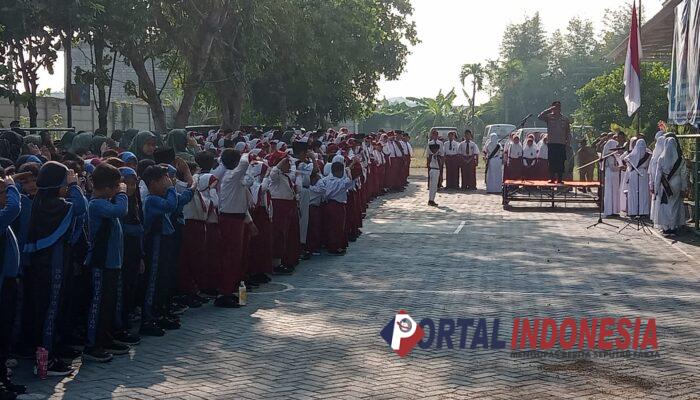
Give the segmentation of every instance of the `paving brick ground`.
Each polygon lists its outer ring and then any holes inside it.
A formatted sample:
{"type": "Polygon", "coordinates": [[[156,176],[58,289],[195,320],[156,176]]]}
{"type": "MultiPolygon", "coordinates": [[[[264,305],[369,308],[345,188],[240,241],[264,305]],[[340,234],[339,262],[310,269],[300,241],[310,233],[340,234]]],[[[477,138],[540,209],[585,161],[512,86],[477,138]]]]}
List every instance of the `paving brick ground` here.
{"type": "Polygon", "coordinates": [[[426,181],[417,175],[404,193],[386,196],[371,205],[362,236],[344,257],[320,257],[302,264],[294,276],[274,278],[284,292],[251,294],[249,307],[227,311],[209,306],[185,314],[183,328],[162,338],[148,338],[128,355],[104,365],[86,363],[72,379],[39,381],[27,376],[27,368],[20,369],[18,377],[29,385],[36,398],[92,399],[111,398],[148,399],[202,399],[425,398],[448,399],[481,398],[700,399],[700,254],[691,235],[675,243],[628,229],[619,235],[614,228],[585,228],[596,220],[595,210],[555,210],[522,209],[503,211],[498,197],[483,193],[439,193],[439,209],[427,207],[426,181]],[[508,350],[417,349],[404,359],[393,354],[377,332],[403,307],[416,318],[501,317],[503,332],[510,332],[514,316],[588,317],[635,316],[657,319],[660,359],[596,359],[580,361],[513,359],[508,350]]]}

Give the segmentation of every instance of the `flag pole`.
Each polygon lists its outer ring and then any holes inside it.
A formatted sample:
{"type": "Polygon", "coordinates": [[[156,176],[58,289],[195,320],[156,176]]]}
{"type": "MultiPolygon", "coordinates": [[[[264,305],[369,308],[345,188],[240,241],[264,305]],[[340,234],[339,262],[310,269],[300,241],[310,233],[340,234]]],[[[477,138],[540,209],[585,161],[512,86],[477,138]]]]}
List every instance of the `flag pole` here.
{"type": "MultiPolygon", "coordinates": [[[[639,108],[637,111],[638,124],[637,125],[637,134],[641,133],[642,104],[642,61],[640,56],[639,65],[640,72],[639,81],[640,82],[639,87],[640,99],[639,108]]],[[[642,19],[642,0],[639,0],[638,18],[638,39],[639,43],[642,43],[641,37],[642,19]]]]}

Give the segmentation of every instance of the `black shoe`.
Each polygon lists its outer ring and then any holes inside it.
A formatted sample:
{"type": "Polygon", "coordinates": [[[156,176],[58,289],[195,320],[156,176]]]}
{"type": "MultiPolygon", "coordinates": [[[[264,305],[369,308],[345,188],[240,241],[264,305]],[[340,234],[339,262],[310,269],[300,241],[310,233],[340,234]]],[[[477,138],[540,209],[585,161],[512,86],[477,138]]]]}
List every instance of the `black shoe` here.
{"type": "Polygon", "coordinates": [[[176,315],[180,315],[182,314],[190,308],[186,305],[182,304],[171,304],[170,309],[170,313],[176,315]]]}
{"type": "Polygon", "coordinates": [[[222,295],[217,298],[214,303],[215,307],[226,308],[240,308],[238,297],[233,295],[222,295]]]}
{"type": "Polygon", "coordinates": [[[200,303],[201,305],[209,303],[209,301],[213,298],[209,297],[206,297],[198,295],[193,295],[192,298],[200,303]]]}
{"type": "Polygon", "coordinates": [[[130,346],[118,343],[117,344],[114,340],[113,342],[105,346],[105,351],[112,354],[116,356],[128,354],[130,350],[130,346]]]}
{"type": "Polygon", "coordinates": [[[274,273],[277,275],[290,275],[293,273],[293,269],[283,266],[279,266],[274,268],[274,273]]]}
{"type": "Polygon", "coordinates": [[[132,334],[126,331],[122,331],[117,333],[113,337],[113,341],[118,344],[129,346],[134,346],[140,344],[141,338],[137,335],[132,334]]]}
{"type": "Polygon", "coordinates": [[[166,330],[175,330],[180,329],[181,325],[178,321],[170,319],[170,318],[163,317],[157,321],[158,326],[163,329],[166,330]]]}
{"type": "Polygon", "coordinates": [[[7,391],[12,392],[17,395],[25,394],[28,388],[24,385],[16,384],[12,383],[8,376],[7,378],[0,379],[0,388],[4,386],[4,387],[7,391]]]}
{"type": "Polygon", "coordinates": [[[213,289],[207,289],[205,290],[201,290],[199,294],[202,297],[213,299],[217,298],[219,295],[217,291],[213,289]]]}
{"type": "Polygon", "coordinates": [[[346,250],[344,249],[340,249],[342,250],[337,250],[329,251],[327,252],[331,255],[338,256],[343,256],[346,254],[346,250]]]}
{"type": "Polygon", "coordinates": [[[74,360],[81,357],[82,351],[78,350],[68,347],[64,347],[57,350],[56,356],[65,362],[69,364],[74,360]]]}
{"type": "Polygon", "coordinates": [[[436,207],[439,205],[433,201],[429,201],[428,204],[430,206],[436,207]]]}
{"type": "Polygon", "coordinates": [[[300,255],[301,260],[309,260],[311,257],[311,253],[307,251],[304,251],[301,256],[300,255]]]}
{"type": "Polygon", "coordinates": [[[161,337],[165,335],[165,330],[160,327],[155,321],[151,321],[143,324],[142,323],[139,334],[143,336],[148,336],[161,337]]]}
{"type": "Polygon", "coordinates": [[[183,298],[179,304],[189,308],[200,308],[202,305],[202,301],[198,300],[199,296],[193,295],[188,295],[183,298]]]}
{"type": "Polygon", "coordinates": [[[100,363],[104,363],[112,361],[113,355],[108,352],[103,349],[97,348],[86,348],[83,355],[84,360],[92,361],[100,363]]]}
{"type": "MultiPolygon", "coordinates": [[[[67,376],[73,373],[74,370],[68,365],[59,359],[54,359],[49,361],[47,367],[47,376],[67,376]]],[[[34,374],[38,375],[37,367],[35,364],[34,369],[34,374]]]]}
{"type": "Polygon", "coordinates": [[[14,392],[7,389],[1,384],[0,385],[0,400],[14,400],[17,398],[17,394],[14,392]]]}

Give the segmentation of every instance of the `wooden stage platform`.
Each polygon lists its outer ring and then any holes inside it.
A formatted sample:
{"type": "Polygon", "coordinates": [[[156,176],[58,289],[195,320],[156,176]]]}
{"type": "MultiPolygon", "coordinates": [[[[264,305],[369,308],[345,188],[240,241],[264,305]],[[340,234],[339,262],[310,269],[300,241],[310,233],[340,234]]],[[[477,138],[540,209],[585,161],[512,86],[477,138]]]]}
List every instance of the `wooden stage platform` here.
{"type": "Polygon", "coordinates": [[[598,208],[602,197],[601,186],[599,182],[572,181],[565,181],[561,184],[553,183],[543,180],[504,180],[502,192],[504,209],[510,209],[510,202],[528,202],[539,203],[539,206],[546,204],[554,209],[556,203],[571,204],[594,204],[598,208]]]}

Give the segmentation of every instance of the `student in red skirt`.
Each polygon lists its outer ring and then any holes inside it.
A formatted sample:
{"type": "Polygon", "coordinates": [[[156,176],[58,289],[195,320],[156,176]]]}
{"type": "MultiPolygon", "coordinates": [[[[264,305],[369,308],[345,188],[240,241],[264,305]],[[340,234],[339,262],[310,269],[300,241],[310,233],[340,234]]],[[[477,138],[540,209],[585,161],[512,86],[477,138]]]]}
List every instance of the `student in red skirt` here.
{"type": "Polygon", "coordinates": [[[528,135],[525,143],[523,147],[523,155],[522,178],[525,180],[536,180],[538,175],[537,166],[537,156],[538,148],[535,142],[535,138],[533,134],[528,135]]]}
{"type": "Polygon", "coordinates": [[[345,255],[347,244],[347,234],[345,230],[345,216],[346,204],[348,200],[348,190],[354,187],[354,182],[346,176],[346,172],[343,163],[339,162],[334,162],[331,167],[331,175],[325,177],[319,181],[317,185],[313,186],[312,190],[323,195],[327,202],[325,209],[324,221],[326,225],[328,237],[327,245],[327,249],[330,254],[337,255],[345,255]]]}
{"type": "Polygon", "coordinates": [[[310,178],[309,221],[306,242],[306,249],[312,256],[316,256],[320,255],[322,228],[323,223],[322,208],[321,206],[323,198],[323,194],[317,190],[315,192],[313,188],[320,182],[322,178],[320,174],[320,163],[316,162],[310,178]]]}
{"type": "Polygon", "coordinates": [[[522,162],[523,150],[519,137],[514,135],[511,140],[507,148],[507,152],[506,163],[504,171],[504,180],[522,180],[522,162]]]}
{"type": "Polygon", "coordinates": [[[269,156],[269,163],[271,167],[269,188],[273,210],[273,258],[274,272],[280,274],[291,274],[299,260],[298,248],[300,243],[298,239],[299,233],[297,195],[295,181],[291,174],[291,161],[286,152],[275,152],[269,156]]]}
{"type": "Polygon", "coordinates": [[[199,290],[209,284],[210,276],[214,273],[211,269],[219,258],[219,248],[209,249],[207,245],[211,239],[218,239],[218,234],[213,234],[211,238],[209,232],[209,226],[218,224],[218,211],[219,201],[216,189],[218,182],[217,178],[210,173],[193,176],[196,190],[192,200],[183,209],[185,224],[183,232],[183,243],[187,244],[180,249],[180,253],[178,273],[178,292],[192,300],[199,300],[198,294],[199,290]]]}
{"type": "Polygon", "coordinates": [[[271,216],[272,212],[271,198],[269,192],[269,181],[268,174],[269,168],[266,162],[260,160],[252,163],[249,168],[248,173],[252,181],[251,189],[251,195],[252,199],[250,212],[252,215],[253,221],[258,230],[258,235],[251,240],[249,245],[248,260],[249,269],[247,281],[254,285],[257,285],[269,282],[272,279],[267,275],[273,273],[272,240],[273,233],[271,216]]]}
{"type": "Polygon", "coordinates": [[[239,307],[238,297],[236,295],[240,283],[245,275],[245,260],[247,249],[245,245],[246,240],[245,236],[247,231],[253,236],[257,235],[257,230],[248,211],[248,184],[245,179],[249,163],[249,154],[242,155],[234,149],[224,149],[220,158],[221,165],[213,172],[220,182],[219,189],[219,225],[222,245],[218,291],[220,295],[215,302],[217,307],[232,308],[239,307]]]}

